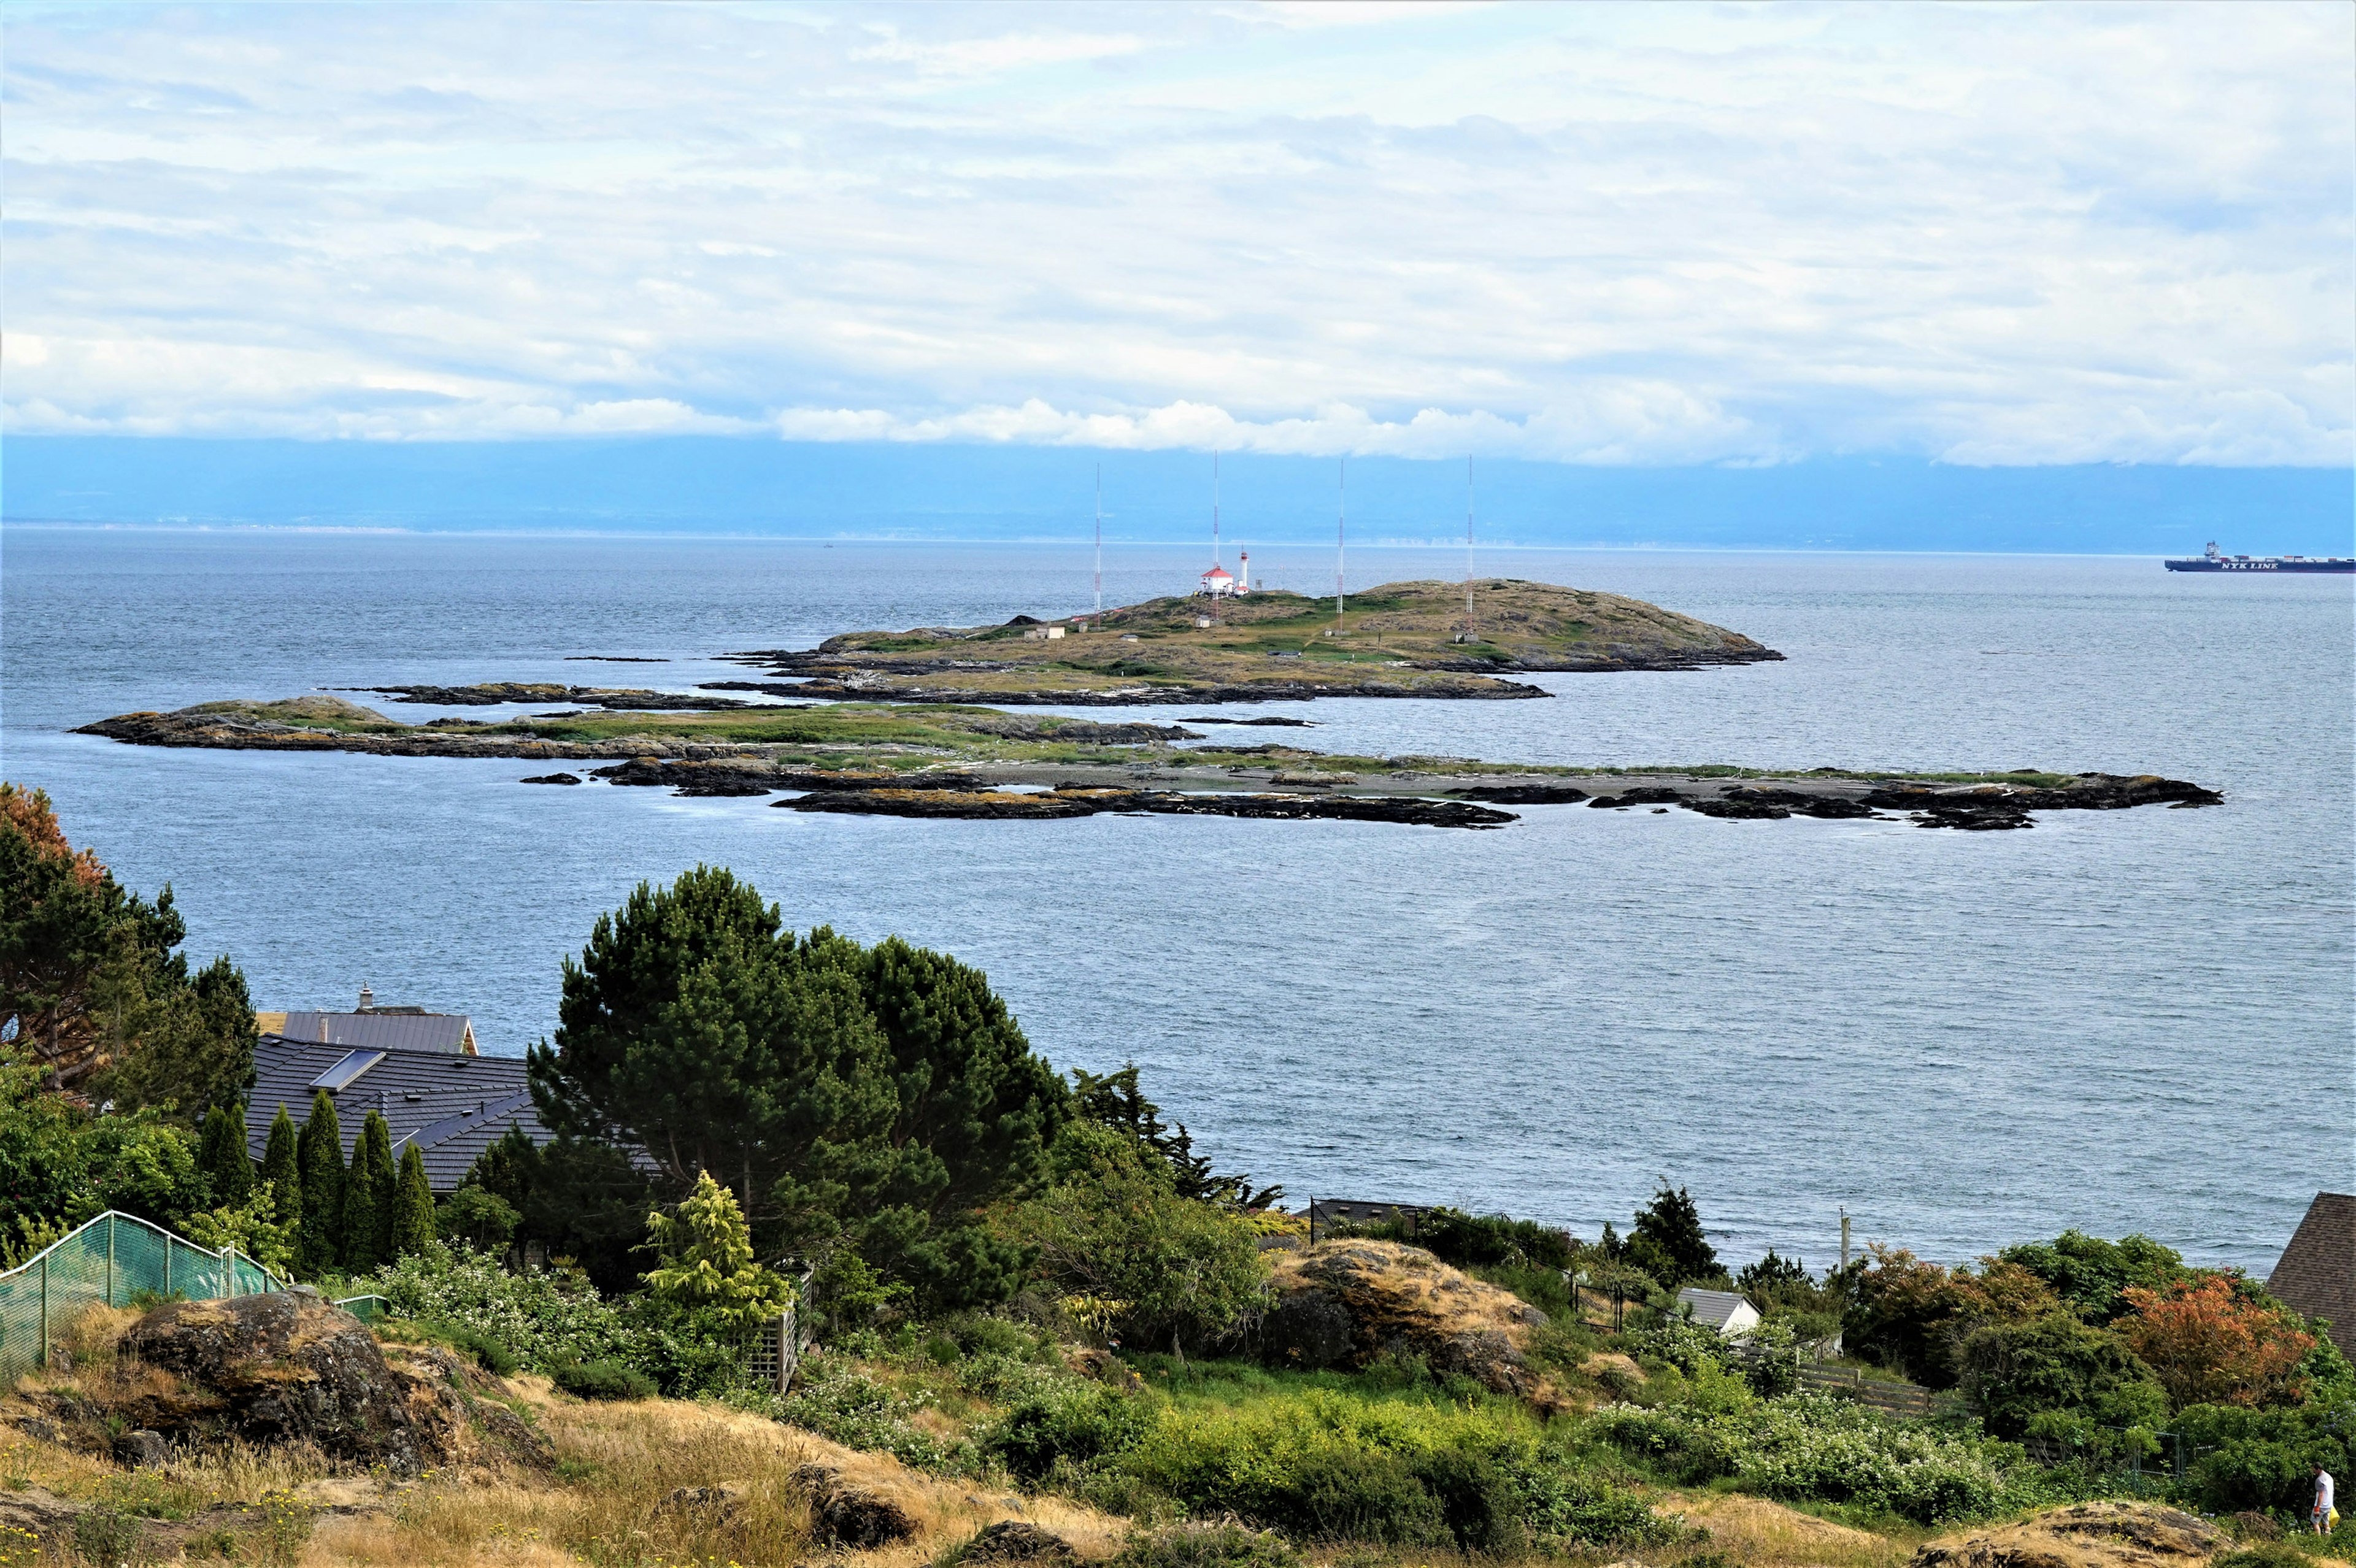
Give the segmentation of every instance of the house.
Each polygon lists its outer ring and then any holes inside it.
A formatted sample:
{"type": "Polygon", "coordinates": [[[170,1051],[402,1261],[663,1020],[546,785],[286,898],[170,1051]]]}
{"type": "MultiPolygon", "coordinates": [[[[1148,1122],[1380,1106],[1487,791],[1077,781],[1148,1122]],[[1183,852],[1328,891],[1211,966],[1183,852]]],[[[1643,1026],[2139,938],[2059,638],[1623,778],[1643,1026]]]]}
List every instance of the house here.
{"type": "Polygon", "coordinates": [[[259,1034],[354,1049],[422,1050],[478,1054],[469,1016],[430,1012],[413,1006],[378,1006],[368,986],[361,987],[357,1009],[351,1012],[300,1011],[255,1013],[259,1034]]]}
{"type": "Polygon", "coordinates": [[[1430,1211],[1431,1206],[1327,1199],[1313,1199],[1309,1206],[1310,1234],[1312,1242],[1322,1231],[1328,1233],[1335,1227],[1399,1222],[1407,1233],[1412,1236],[1417,1221],[1430,1211]]]}
{"type": "Polygon", "coordinates": [[[1215,597],[1227,596],[1234,593],[1237,579],[1222,567],[1215,565],[1202,575],[1198,591],[1200,594],[1215,597]]]}
{"type": "Polygon", "coordinates": [[[2268,1292],[2300,1314],[2329,1321],[2329,1337],[2343,1352],[2356,1358],[2356,1194],[2319,1192],[2267,1280],[2268,1292]]]}
{"type": "Polygon", "coordinates": [[[1676,1299],[1680,1306],[1687,1309],[1693,1321],[1716,1328],[1722,1338],[1740,1338],[1759,1326],[1762,1319],[1755,1307],[1740,1293],[1706,1290],[1689,1286],[1678,1290],[1676,1299]]]}
{"type": "MultiPolygon", "coordinates": [[[[259,1162],[265,1149],[270,1127],[282,1104],[299,1125],[306,1119],[316,1093],[324,1090],[335,1104],[347,1163],[369,1111],[380,1112],[389,1125],[395,1161],[412,1145],[420,1149],[431,1187],[437,1195],[454,1192],[480,1153],[517,1126],[541,1146],[553,1139],[533,1108],[522,1058],[485,1057],[454,1045],[348,1044],[339,1040],[306,1040],[275,1032],[256,1044],[256,1083],[245,1110],[249,1153],[259,1162]]],[[[292,1014],[288,1019],[362,1018],[371,1024],[453,1015],[391,1016],[292,1014]]]]}

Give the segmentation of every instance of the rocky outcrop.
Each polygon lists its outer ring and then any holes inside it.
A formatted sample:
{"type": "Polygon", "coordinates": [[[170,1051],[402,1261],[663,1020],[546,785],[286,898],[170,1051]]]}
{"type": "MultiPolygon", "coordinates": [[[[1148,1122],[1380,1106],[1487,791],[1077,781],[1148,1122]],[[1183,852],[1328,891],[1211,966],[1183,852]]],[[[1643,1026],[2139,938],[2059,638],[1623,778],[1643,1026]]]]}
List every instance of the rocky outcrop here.
{"type": "Polygon", "coordinates": [[[1526,784],[1474,786],[1451,792],[1456,797],[1502,805],[1510,805],[1574,804],[1590,799],[1589,792],[1569,784],[1526,784]]]}
{"type": "Polygon", "coordinates": [[[174,1442],[236,1437],[260,1445],[306,1440],[332,1457],[411,1474],[449,1458],[454,1436],[466,1424],[465,1403],[447,1382],[395,1373],[359,1320],[314,1296],[290,1292],[168,1304],[154,1309],[125,1331],[118,1344],[115,1379],[102,1399],[112,1418],[130,1426],[147,1428],[174,1442]]]}
{"type": "Polygon", "coordinates": [[[356,687],[343,689],[368,692],[407,703],[440,706],[480,706],[569,702],[612,710],[648,711],[731,709],[753,706],[741,699],[710,698],[636,688],[600,688],[550,683],[513,683],[498,682],[452,687],[423,686],[356,687]]]}
{"type": "Polygon", "coordinates": [[[1286,820],[1324,819],[1470,828],[1492,828],[1517,819],[1512,814],[1469,803],[1409,796],[1312,796],[1280,794],[1187,793],[1100,787],[1059,786],[1051,792],[1029,793],[992,789],[959,791],[900,787],[816,792],[776,804],[779,807],[809,812],[996,820],[1055,820],[1112,813],[1221,816],[1286,820]]]}
{"type": "Polygon", "coordinates": [[[1412,698],[1443,699],[1509,699],[1547,698],[1552,694],[1537,686],[1486,676],[1468,675],[1427,680],[1412,685],[1373,679],[1280,680],[1123,686],[1104,690],[1077,688],[1031,690],[901,683],[862,675],[840,677],[814,670],[812,678],[794,688],[799,695],[839,700],[879,700],[922,705],[1018,706],[1129,706],[1237,702],[1301,701],[1344,698],[1412,698]]]}
{"type": "Polygon", "coordinates": [[[570,773],[560,772],[554,773],[524,777],[518,782],[529,784],[557,785],[578,785],[584,782],[580,777],[570,773]]]}
{"type": "Polygon", "coordinates": [[[1696,799],[1681,802],[1687,808],[1702,815],[1727,819],[1783,819],[1795,815],[1827,819],[1871,818],[1877,815],[1871,805],[1854,798],[1777,788],[1730,786],[1714,799],[1696,799]]]}
{"type": "Polygon", "coordinates": [[[867,1550],[910,1539],[918,1533],[920,1526],[904,1501],[882,1490],[856,1484],[830,1465],[809,1464],[797,1470],[795,1479],[809,1498],[813,1533],[827,1543],[856,1550],[867,1550]]]}
{"type": "Polygon", "coordinates": [[[1276,1364],[1306,1369],[1364,1366],[1384,1353],[1420,1355],[1437,1371],[1470,1376],[1494,1391],[1549,1406],[1556,1403],[1552,1386],[1527,1364],[1524,1353],[1531,1328],[1547,1321],[1544,1314],[1506,1291],[1462,1273],[1419,1249],[1386,1242],[1345,1239],[1280,1255],[1271,1279],[1278,1304],[1263,1322],[1263,1354],[1276,1364]]]}
{"type": "Polygon", "coordinates": [[[1910,1568],[2198,1568],[2232,1544],[2224,1532],[2197,1516],[2171,1508],[2143,1502],[2093,1502],[2044,1510],[2020,1522],[1962,1537],[1933,1541],[1917,1550],[1910,1568]]]}
{"type": "Polygon", "coordinates": [[[1073,1545],[1062,1537],[1035,1525],[1017,1520],[1003,1520],[983,1529],[958,1555],[963,1564],[1020,1564],[1070,1565],[1078,1563],[1078,1555],[1073,1545]]]}

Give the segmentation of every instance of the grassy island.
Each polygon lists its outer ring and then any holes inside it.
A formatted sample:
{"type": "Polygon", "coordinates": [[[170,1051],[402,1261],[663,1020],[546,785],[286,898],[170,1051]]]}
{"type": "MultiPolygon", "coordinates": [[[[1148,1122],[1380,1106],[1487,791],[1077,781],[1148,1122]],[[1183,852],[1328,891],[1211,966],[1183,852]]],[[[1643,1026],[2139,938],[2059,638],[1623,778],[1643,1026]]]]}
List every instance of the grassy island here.
{"type": "Polygon", "coordinates": [[[735,658],[811,681],[810,694],[884,697],[905,701],[1070,702],[1215,701],[1345,696],[1510,698],[1544,696],[1538,688],[1502,677],[1516,672],[1676,669],[1779,660],[1783,656],[1738,633],[1622,595],[1517,580],[1492,579],[1474,582],[1469,620],[1465,585],[1431,581],[1389,583],[1337,601],[1270,589],[1238,597],[1171,596],[1051,624],[1023,615],[1001,625],[854,632],[830,638],[815,650],[749,651],[735,658]]]}
{"type": "MultiPolygon", "coordinates": [[[[2040,772],[1765,770],[1721,763],[1578,767],[1449,757],[1335,754],[1287,744],[1215,741],[1184,726],[1006,712],[984,707],[864,702],[729,707],[716,711],[574,709],[493,721],[447,717],[411,725],[329,694],[272,701],[220,700],[170,712],[125,713],[80,731],[134,744],[218,749],[361,752],[387,755],[501,759],[555,766],[591,763],[612,784],[669,785],[689,795],[752,796],[801,791],[796,809],[917,817],[1062,818],[1111,812],[1386,820],[1432,826],[1497,827],[1515,819],[1503,806],[1580,804],[1618,808],[1685,809],[1720,818],[1870,818],[1898,811],[1935,827],[2029,827],[2030,811],[2220,804],[2215,791],[2169,778],[2040,772]]],[[[573,773],[552,773],[527,782],[581,784],[573,773]]]]}

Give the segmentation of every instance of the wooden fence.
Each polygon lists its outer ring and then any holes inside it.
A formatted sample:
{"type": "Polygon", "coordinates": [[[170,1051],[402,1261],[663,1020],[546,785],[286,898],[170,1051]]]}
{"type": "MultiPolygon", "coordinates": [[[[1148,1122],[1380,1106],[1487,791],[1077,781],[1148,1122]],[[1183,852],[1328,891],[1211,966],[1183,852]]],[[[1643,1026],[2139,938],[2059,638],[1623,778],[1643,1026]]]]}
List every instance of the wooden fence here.
{"type": "Polygon", "coordinates": [[[1834,1393],[1887,1413],[1917,1418],[1929,1415],[1932,1406],[1932,1391],[1913,1383],[1869,1378],[1859,1370],[1804,1363],[1798,1370],[1798,1386],[1804,1391],[1834,1393]]]}

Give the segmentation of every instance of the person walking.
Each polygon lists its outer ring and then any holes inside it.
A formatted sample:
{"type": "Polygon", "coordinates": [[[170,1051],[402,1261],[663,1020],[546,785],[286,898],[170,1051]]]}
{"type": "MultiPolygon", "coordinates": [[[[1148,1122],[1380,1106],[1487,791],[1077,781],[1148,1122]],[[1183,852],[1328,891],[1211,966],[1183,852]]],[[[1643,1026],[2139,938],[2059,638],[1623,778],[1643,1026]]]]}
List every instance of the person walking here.
{"type": "Polygon", "coordinates": [[[2320,1462],[2314,1465],[2315,1488],[2312,1520],[2315,1533],[2320,1537],[2331,1533],[2335,1506],[2335,1481],[2320,1462]]]}

